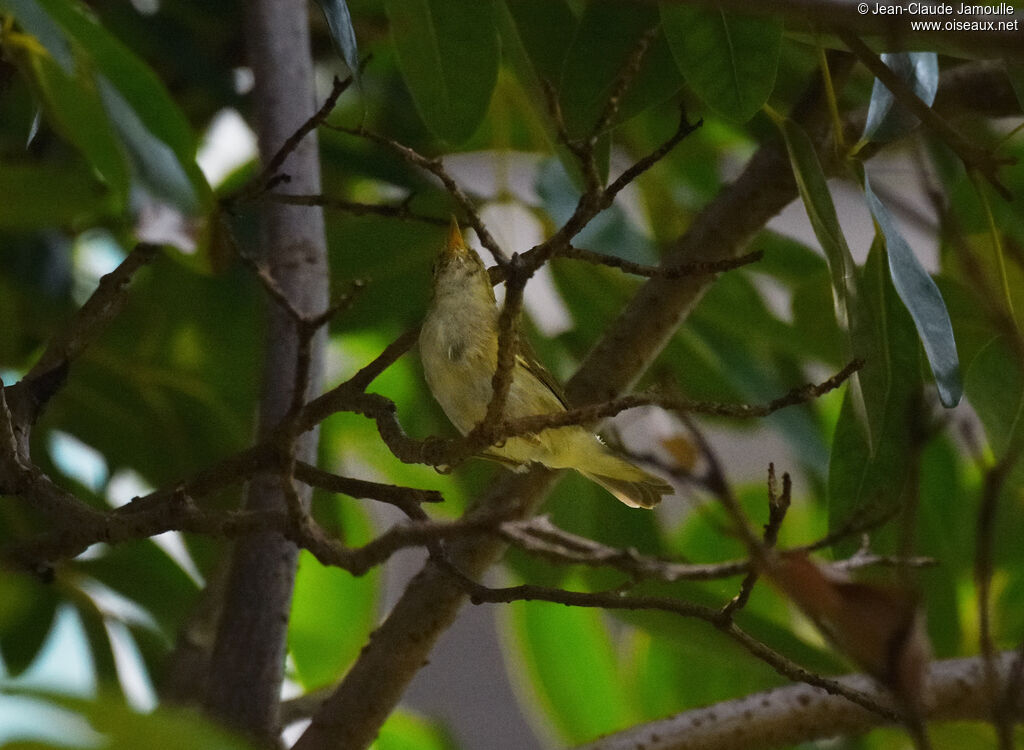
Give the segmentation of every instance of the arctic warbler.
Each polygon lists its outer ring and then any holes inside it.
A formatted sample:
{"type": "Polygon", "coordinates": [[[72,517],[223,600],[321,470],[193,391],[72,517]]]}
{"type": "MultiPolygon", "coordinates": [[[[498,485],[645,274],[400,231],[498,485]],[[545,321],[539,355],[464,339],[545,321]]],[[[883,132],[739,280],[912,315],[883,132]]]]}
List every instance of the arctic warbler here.
{"type": "MultiPolygon", "coordinates": [[[[420,354],[429,388],[449,419],[462,434],[466,434],[484,418],[492,393],[492,378],[497,366],[499,312],[488,273],[478,254],[466,246],[454,219],[447,242],[436,260],[433,279],[433,296],[419,336],[420,354]]],[[[652,508],[664,495],[674,492],[671,485],[617,455],[594,434],[579,425],[547,429],[539,433],[509,438],[499,445],[489,447],[482,455],[520,469],[533,461],[554,469],[572,468],[602,486],[629,507],[652,508]]],[[[567,405],[556,381],[522,346],[516,359],[504,414],[509,419],[566,411],[567,405]]]]}

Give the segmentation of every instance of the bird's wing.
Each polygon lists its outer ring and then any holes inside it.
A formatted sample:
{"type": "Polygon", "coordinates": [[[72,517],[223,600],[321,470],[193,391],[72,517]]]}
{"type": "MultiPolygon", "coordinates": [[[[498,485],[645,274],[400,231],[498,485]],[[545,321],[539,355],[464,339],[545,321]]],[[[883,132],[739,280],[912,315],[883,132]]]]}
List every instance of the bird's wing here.
{"type": "Polygon", "coordinates": [[[518,339],[519,349],[517,356],[517,361],[526,371],[530,375],[544,385],[557,400],[564,409],[568,410],[568,404],[562,387],[554,377],[537,358],[528,340],[524,335],[520,335],[518,339]]]}

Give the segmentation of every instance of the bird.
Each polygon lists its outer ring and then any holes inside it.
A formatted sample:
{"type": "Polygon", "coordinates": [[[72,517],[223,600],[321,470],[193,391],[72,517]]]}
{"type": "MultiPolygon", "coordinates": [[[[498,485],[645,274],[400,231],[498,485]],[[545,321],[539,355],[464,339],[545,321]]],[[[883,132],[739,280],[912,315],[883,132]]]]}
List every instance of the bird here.
{"type": "MultiPolygon", "coordinates": [[[[454,217],[446,241],[434,264],[431,300],[419,334],[419,350],[425,377],[431,393],[454,426],[465,436],[484,419],[492,394],[492,379],[497,367],[500,314],[487,269],[478,254],[467,246],[454,217]]],[[[616,454],[596,434],[577,424],[504,439],[502,443],[486,448],[481,455],[523,472],[533,461],[553,469],[574,469],[606,490],[630,508],[652,508],[675,489],[669,483],[616,454]]],[[[566,411],[568,407],[558,382],[532,354],[521,336],[504,411],[507,420],[566,411]]]]}

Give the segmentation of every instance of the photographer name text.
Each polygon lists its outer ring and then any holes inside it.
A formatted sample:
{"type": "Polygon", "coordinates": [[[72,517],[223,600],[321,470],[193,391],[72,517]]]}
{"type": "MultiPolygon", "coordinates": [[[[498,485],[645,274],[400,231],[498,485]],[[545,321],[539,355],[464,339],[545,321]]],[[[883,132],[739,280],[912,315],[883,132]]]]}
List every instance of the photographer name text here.
{"type": "Polygon", "coordinates": [[[961,3],[957,5],[945,4],[934,4],[919,2],[913,2],[905,5],[896,5],[874,4],[871,11],[874,15],[949,15],[974,16],[989,16],[1012,15],[1015,7],[1005,2],[998,5],[970,5],[961,3]]]}

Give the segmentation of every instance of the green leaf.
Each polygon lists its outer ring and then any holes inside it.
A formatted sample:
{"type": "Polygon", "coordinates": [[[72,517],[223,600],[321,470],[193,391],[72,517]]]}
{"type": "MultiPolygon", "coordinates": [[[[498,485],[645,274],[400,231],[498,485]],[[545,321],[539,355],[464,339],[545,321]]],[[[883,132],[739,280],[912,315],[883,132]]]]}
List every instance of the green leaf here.
{"type": "Polygon", "coordinates": [[[452,144],[458,144],[468,139],[484,119],[497,78],[499,50],[495,19],[494,0],[386,0],[385,5],[400,69],[418,110],[426,125],[435,135],[452,144]]]}
{"type": "MultiPolygon", "coordinates": [[[[919,123],[918,118],[897,102],[894,96],[882,82],[875,78],[864,129],[864,138],[876,142],[885,142],[893,140],[912,131],[919,123]]],[[[911,87],[916,95],[930,106],[934,100],[937,91],[939,76],[937,56],[934,52],[883,53],[880,58],[894,73],[911,87]]]]}
{"type": "Polygon", "coordinates": [[[950,657],[958,654],[964,637],[958,601],[958,589],[970,580],[973,572],[973,537],[976,509],[972,503],[963,501],[970,494],[963,481],[962,457],[958,455],[958,449],[946,435],[928,444],[921,458],[920,496],[924,501],[920,504],[917,553],[940,560],[941,568],[923,572],[923,597],[928,607],[928,631],[937,656],[950,657]]]}
{"type": "Polygon", "coordinates": [[[691,7],[677,3],[663,3],[660,7],[663,28],[676,63],[687,83],[706,105],[722,116],[737,122],[745,122],[758,112],[771,95],[775,82],[783,29],[782,21],[773,17],[733,15],[723,11],[691,7]]]}
{"type": "Polygon", "coordinates": [[[22,69],[30,76],[37,94],[43,105],[48,120],[62,137],[77,148],[114,192],[120,205],[126,202],[130,185],[130,178],[124,153],[116,138],[110,121],[94,85],[82,75],[70,76],[49,55],[27,55],[22,69]]]}
{"type": "Polygon", "coordinates": [[[360,65],[357,41],[349,9],[346,0],[316,0],[327,22],[335,47],[349,68],[353,79],[358,85],[360,78],[360,65]]]}
{"type": "Polygon", "coordinates": [[[181,621],[182,613],[190,610],[197,600],[199,592],[196,585],[180,566],[152,541],[148,540],[136,544],[113,546],[101,556],[81,561],[79,565],[81,570],[140,606],[152,615],[168,639],[172,638],[181,621]],[[139,576],[138,570],[146,570],[146,576],[139,576]]]}
{"type": "Polygon", "coordinates": [[[844,329],[851,330],[849,307],[856,296],[856,272],[854,262],[840,225],[823,170],[812,143],[803,129],[792,120],[784,119],[779,124],[786,145],[801,198],[816,237],[825,253],[831,273],[837,320],[844,329]]]}
{"type": "Polygon", "coordinates": [[[49,165],[31,166],[6,163],[0,171],[0,228],[17,229],[34,229],[86,224],[115,214],[114,202],[89,172],[84,163],[76,165],[49,165]]]}
{"type": "Polygon", "coordinates": [[[514,602],[500,611],[508,645],[505,651],[509,675],[521,684],[557,731],[563,743],[576,744],[590,740],[601,734],[626,727],[635,721],[631,698],[620,679],[615,650],[601,612],[594,609],[572,607],[542,602],[514,602]]]}
{"type": "Polygon", "coordinates": [[[45,641],[52,625],[59,599],[53,586],[44,585],[26,576],[8,573],[0,578],[0,600],[5,604],[0,609],[0,654],[9,676],[17,676],[31,664],[45,641]]]}
{"type": "MultiPolygon", "coordinates": [[[[830,528],[835,528],[866,507],[887,508],[899,502],[906,482],[921,383],[917,340],[913,322],[898,297],[885,267],[884,247],[877,240],[864,266],[862,284],[864,313],[870,312],[870,326],[865,326],[862,355],[866,363],[860,374],[864,400],[875,417],[871,442],[862,427],[850,389],[846,394],[833,440],[828,482],[830,528]]],[[[850,540],[839,547],[852,553],[859,540],[850,540]]]]}
{"type": "MultiPolygon", "coordinates": [[[[857,270],[839,222],[823,170],[811,140],[800,126],[788,119],[781,119],[778,123],[786,145],[799,193],[816,237],[826,256],[832,280],[832,289],[837,323],[846,334],[844,355],[847,360],[854,354],[863,356],[865,322],[858,317],[860,306],[858,299],[857,270]]],[[[861,374],[855,374],[850,381],[850,392],[855,412],[865,424],[869,446],[873,445],[874,434],[881,428],[879,412],[872,408],[861,389],[861,374]]]]}
{"type": "MultiPolygon", "coordinates": [[[[563,118],[570,137],[581,137],[589,135],[614,89],[616,81],[633,54],[642,35],[659,24],[657,10],[639,5],[602,2],[593,2],[586,6],[566,55],[559,90],[563,118]]],[[[675,67],[664,35],[659,31],[648,47],[635,78],[622,97],[612,125],[623,122],[649,107],[665,101],[681,88],[683,81],[675,67]]]]}
{"type": "MultiPolygon", "coordinates": [[[[82,716],[103,739],[102,747],[106,750],[136,750],[141,747],[150,750],[177,750],[184,747],[195,748],[215,748],[219,750],[251,750],[252,746],[240,738],[217,726],[194,710],[179,708],[160,708],[148,714],[139,713],[124,703],[119,697],[107,694],[96,699],[85,699],[37,690],[5,687],[4,692],[11,695],[31,697],[46,705],[57,706],[82,716]]],[[[96,747],[95,741],[90,742],[85,738],[96,734],[83,735],[83,746],[96,747]]]]}
{"type": "Polygon", "coordinates": [[[888,255],[890,274],[896,290],[913,319],[933,373],[942,403],[949,409],[959,402],[963,392],[958,356],[950,318],[940,291],[935,283],[921,265],[899,230],[885,206],[872,190],[865,174],[865,193],[870,211],[884,234],[888,255]]]}
{"type": "MultiPolygon", "coordinates": [[[[377,621],[379,570],[375,570],[358,579],[340,568],[322,566],[311,553],[302,550],[289,623],[288,643],[301,683],[310,690],[336,682],[355,659],[377,621]]],[[[357,545],[367,542],[372,536],[372,529],[365,511],[352,501],[343,499],[339,504],[339,520],[346,544],[357,545]]]]}
{"type": "Polygon", "coordinates": [[[35,0],[36,4],[60,27],[66,39],[80,48],[97,73],[97,84],[106,107],[140,172],[139,176],[156,195],[172,202],[187,213],[195,213],[210,200],[211,191],[195,161],[195,141],[189,123],[152,70],[97,22],[84,7],[70,0],[35,0]]]}
{"type": "Polygon", "coordinates": [[[114,86],[101,75],[97,81],[102,100],[127,149],[139,180],[156,197],[164,200],[187,214],[196,214],[199,209],[199,200],[193,185],[174,151],[166,143],[149,131],[137,113],[114,86]]]}
{"type": "Polygon", "coordinates": [[[576,19],[565,0],[505,0],[508,11],[513,19],[518,36],[538,78],[554,85],[559,81],[567,50],[566,40],[572,38],[576,28],[576,19]]]}
{"type": "MultiPolygon", "coordinates": [[[[1015,349],[1004,336],[997,336],[990,339],[977,354],[967,371],[965,388],[968,398],[981,420],[990,443],[996,455],[1000,457],[1006,454],[1013,445],[1024,439],[1024,378],[1019,357],[1014,356],[1015,349]]],[[[1024,463],[1018,460],[1018,474],[1024,463]]]]}
{"type": "Polygon", "coordinates": [[[1011,84],[1019,104],[1024,110],[1024,64],[1017,62],[1007,62],[1006,65],[1011,84]]]}
{"type": "Polygon", "coordinates": [[[413,747],[417,750],[454,750],[456,744],[444,729],[436,723],[402,708],[389,714],[370,750],[409,750],[413,747]]]}
{"type": "Polygon", "coordinates": [[[73,76],[75,65],[72,49],[62,30],[35,0],[0,0],[0,9],[6,6],[26,32],[36,37],[42,45],[53,57],[66,76],[73,76]]]}

